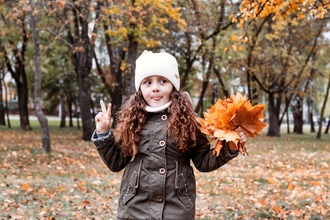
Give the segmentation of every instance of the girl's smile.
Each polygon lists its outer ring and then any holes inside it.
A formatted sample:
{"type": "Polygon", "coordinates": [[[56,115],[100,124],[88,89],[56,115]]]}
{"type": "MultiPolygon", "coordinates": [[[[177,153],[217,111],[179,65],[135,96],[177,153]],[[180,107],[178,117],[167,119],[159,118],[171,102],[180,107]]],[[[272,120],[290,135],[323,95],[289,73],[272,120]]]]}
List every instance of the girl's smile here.
{"type": "Polygon", "coordinates": [[[173,85],[172,84],[169,80],[164,77],[158,76],[149,76],[142,81],[140,88],[143,95],[143,97],[149,106],[152,107],[157,108],[155,107],[160,107],[166,104],[170,101],[170,95],[173,89],[173,85]]]}

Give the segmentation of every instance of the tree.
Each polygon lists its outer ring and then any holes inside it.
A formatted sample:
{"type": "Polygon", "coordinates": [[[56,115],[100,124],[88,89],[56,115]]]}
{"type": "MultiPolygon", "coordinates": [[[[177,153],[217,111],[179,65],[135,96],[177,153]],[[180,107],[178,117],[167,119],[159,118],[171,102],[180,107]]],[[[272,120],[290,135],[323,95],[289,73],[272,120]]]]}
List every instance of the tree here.
{"type": "Polygon", "coordinates": [[[283,118],[279,119],[282,97],[287,90],[288,96],[284,113],[281,115],[284,115],[290,100],[297,89],[309,60],[314,52],[319,37],[322,32],[322,27],[308,35],[305,34],[306,29],[310,27],[308,21],[297,23],[294,15],[291,22],[287,20],[278,21],[275,23],[269,20],[265,27],[263,37],[264,41],[259,40],[257,49],[255,47],[253,68],[250,67],[249,71],[263,91],[267,93],[269,103],[268,107],[269,117],[269,129],[267,135],[270,136],[280,136],[279,127],[283,118]],[[272,29],[277,27],[277,31],[272,31],[272,29]],[[280,33],[284,34],[284,36],[280,37],[280,33]],[[284,37],[284,45],[283,42],[283,37],[284,37]],[[286,35],[283,31],[286,31],[286,35]],[[301,41],[297,39],[303,39],[301,41]],[[312,39],[312,45],[310,42],[312,39]]]}
{"type": "Polygon", "coordinates": [[[8,71],[10,72],[15,81],[17,90],[21,130],[30,130],[32,129],[29,122],[28,105],[28,96],[27,77],[25,69],[25,65],[26,59],[25,55],[30,35],[25,24],[26,14],[25,10],[18,10],[15,6],[15,2],[7,1],[1,9],[1,14],[0,16],[2,21],[1,24],[2,30],[0,40],[0,50],[3,54],[8,71]]]}
{"type": "Polygon", "coordinates": [[[316,138],[319,139],[321,139],[322,126],[324,117],[324,113],[328,98],[330,90],[330,73],[329,76],[326,92],[324,100],[322,107],[320,119],[320,123],[318,131],[316,138]]]}
{"type": "Polygon", "coordinates": [[[41,127],[42,133],[42,152],[45,153],[50,153],[51,149],[50,148],[50,138],[47,119],[46,118],[42,110],[40,101],[41,97],[41,64],[40,49],[39,36],[37,26],[37,21],[36,16],[38,12],[37,12],[34,0],[29,0],[29,2],[31,9],[31,28],[33,37],[34,49],[35,72],[34,98],[34,106],[37,117],[41,127]]]}
{"type": "Polygon", "coordinates": [[[5,83],[4,80],[5,72],[5,68],[4,63],[2,57],[0,57],[0,83],[1,87],[0,92],[0,125],[6,125],[5,120],[5,110],[4,101],[7,97],[6,98],[7,94],[3,94],[3,88],[5,83]],[[2,98],[5,97],[5,99],[2,98]]]}
{"type": "Polygon", "coordinates": [[[176,27],[180,27],[184,26],[184,22],[180,17],[179,10],[181,9],[177,7],[175,1],[167,1],[163,4],[156,0],[146,1],[137,0],[133,1],[110,2],[111,4],[107,1],[99,2],[104,9],[104,13],[101,17],[100,22],[103,29],[99,29],[99,33],[98,38],[101,42],[101,46],[94,54],[98,74],[101,78],[111,98],[112,106],[112,116],[114,116],[114,125],[116,124],[117,118],[116,111],[117,113],[123,101],[126,101],[135,91],[134,81],[135,73],[135,62],[138,52],[138,46],[141,45],[151,49],[158,49],[160,37],[169,36],[169,32],[166,27],[169,22],[176,27]],[[106,54],[106,58],[99,56],[103,54],[106,54]]]}

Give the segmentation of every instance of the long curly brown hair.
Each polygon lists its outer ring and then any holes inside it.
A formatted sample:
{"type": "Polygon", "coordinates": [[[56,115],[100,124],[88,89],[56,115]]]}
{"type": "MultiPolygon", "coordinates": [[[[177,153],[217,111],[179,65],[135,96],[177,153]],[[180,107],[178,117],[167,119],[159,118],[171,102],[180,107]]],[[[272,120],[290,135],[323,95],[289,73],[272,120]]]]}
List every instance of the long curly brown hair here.
{"type": "MultiPolygon", "coordinates": [[[[145,111],[147,104],[144,99],[140,89],[133,97],[124,104],[118,114],[119,120],[114,134],[117,143],[121,145],[123,150],[124,156],[133,156],[137,154],[138,150],[138,143],[140,139],[140,133],[149,113],[145,111]]],[[[182,93],[174,89],[170,96],[171,103],[166,111],[170,114],[167,129],[173,136],[178,148],[181,152],[185,152],[196,145],[196,132],[197,126],[195,117],[196,117],[191,104],[189,98],[182,93]]]]}

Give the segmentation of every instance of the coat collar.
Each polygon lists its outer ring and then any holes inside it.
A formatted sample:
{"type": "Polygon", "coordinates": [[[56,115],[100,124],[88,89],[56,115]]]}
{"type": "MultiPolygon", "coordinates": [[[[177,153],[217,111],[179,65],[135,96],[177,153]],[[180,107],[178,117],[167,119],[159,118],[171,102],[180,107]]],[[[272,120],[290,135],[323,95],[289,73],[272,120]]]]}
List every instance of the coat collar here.
{"type": "Polygon", "coordinates": [[[145,109],[147,112],[155,113],[164,111],[164,110],[168,108],[171,103],[171,101],[166,104],[160,107],[153,108],[153,107],[147,105],[145,109]]]}

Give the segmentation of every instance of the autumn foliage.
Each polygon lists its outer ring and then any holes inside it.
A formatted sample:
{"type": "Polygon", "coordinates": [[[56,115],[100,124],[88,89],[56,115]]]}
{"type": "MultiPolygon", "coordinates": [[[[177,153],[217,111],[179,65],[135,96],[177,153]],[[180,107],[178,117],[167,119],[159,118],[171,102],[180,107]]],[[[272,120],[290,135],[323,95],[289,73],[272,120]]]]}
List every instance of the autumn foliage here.
{"type": "Polygon", "coordinates": [[[217,103],[209,109],[204,114],[205,119],[197,118],[197,120],[200,124],[199,129],[205,134],[211,136],[210,140],[219,140],[214,148],[213,153],[218,156],[222,147],[222,140],[232,141],[239,146],[239,150],[243,155],[247,154],[246,148],[239,143],[240,138],[238,134],[234,131],[237,127],[241,127],[246,136],[254,137],[261,133],[262,129],[267,126],[262,120],[265,118],[262,114],[266,104],[260,105],[260,104],[253,107],[251,103],[248,101],[246,96],[242,96],[239,92],[235,95],[231,95],[229,99],[225,98],[225,100],[218,99],[217,103]]]}

